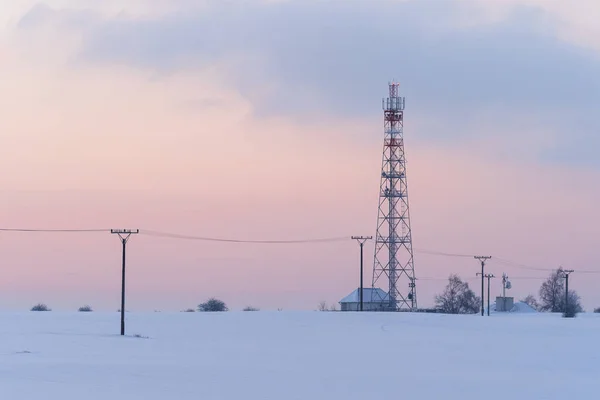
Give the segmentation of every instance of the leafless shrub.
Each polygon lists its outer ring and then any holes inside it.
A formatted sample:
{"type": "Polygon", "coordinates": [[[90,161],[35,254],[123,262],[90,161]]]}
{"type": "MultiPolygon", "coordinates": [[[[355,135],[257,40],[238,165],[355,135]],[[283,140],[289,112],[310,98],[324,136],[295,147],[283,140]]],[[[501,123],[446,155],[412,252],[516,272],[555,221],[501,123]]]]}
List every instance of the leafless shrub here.
{"type": "Polygon", "coordinates": [[[435,297],[436,308],[442,313],[455,314],[473,314],[480,311],[480,298],[476,296],[474,292],[470,289],[468,283],[462,281],[458,275],[452,274],[449,278],[449,282],[442,294],[435,297]]]}

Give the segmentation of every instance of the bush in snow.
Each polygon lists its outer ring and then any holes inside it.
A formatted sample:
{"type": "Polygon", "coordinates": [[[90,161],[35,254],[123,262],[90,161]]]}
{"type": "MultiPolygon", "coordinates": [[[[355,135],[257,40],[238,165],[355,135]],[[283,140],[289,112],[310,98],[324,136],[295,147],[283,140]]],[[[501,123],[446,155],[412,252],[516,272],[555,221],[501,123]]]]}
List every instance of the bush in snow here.
{"type": "Polygon", "coordinates": [[[594,308],[594,313],[600,313],[600,307],[599,307],[595,309],[594,308]]]}
{"type": "Polygon", "coordinates": [[[563,317],[570,318],[575,317],[578,313],[583,312],[583,308],[580,302],[580,298],[578,294],[574,291],[569,290],[568,297],[569,295],[568,301],[568,305],[563,313],[563,317]]]}
{"type": "Polygon", "coordinates": [[[39,303],[31,308],[31,311],[51,311],[51,309],[46,305],[42,303],[39,303]]]}
{"type": "Polygon", "coordinates": [[[91,306],[87,305],[81,307],[77,310],[80,312],[92,312],[93,310],[91,306]]]}
{"type": "Polygon", "coordinates": [[[228,311],[228,308],[224,302],[215,298],[210,298],[209,300],[204,303],[200,304],[198,307],[198,311],[203,312],[221,312],[228,311]]]}
{"type": "Polygon", "coordinates": [[[327,304],[325,301],[321,301],[318,306],[317,310],[320,311],[324,312],[325,311],[337,311],[337,308],[335,304],[333,304],[329,306],[327,304]]]}
{"type": "Polygon", "coordinates": [[[259,311],[259,309],[255,307],[249,306],[246,307],[242,310],[245,311],[259,311]]]}

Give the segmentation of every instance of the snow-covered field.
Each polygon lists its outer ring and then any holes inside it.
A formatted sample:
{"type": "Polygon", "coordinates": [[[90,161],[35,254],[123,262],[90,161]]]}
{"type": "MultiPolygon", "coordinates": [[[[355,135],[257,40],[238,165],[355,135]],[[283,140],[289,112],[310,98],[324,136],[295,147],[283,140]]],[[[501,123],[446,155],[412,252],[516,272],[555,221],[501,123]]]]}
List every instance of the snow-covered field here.
{"type": "Polygon", "coordinates": [[[597,347],[600,334],[600,315],[583,314],[572,320],[563,319],[559,315],[531,314],[494,315],[490,317],[413,314],[310,312],[144,313],[127,313],[127,337],[119,337],[119,313],[62,313],[54,312],[0,313],[0,399],[84,400],[185,399],[329,400],[376,399],[528,399],[597,399],[600,391],[600,352],[597,347]]]}

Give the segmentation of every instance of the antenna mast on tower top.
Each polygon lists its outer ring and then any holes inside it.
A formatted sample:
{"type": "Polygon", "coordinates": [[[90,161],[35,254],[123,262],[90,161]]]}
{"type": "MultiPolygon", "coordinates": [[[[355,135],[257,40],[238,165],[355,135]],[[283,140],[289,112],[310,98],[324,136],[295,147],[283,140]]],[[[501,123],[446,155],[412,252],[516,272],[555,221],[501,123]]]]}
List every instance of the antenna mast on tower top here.
{"type": "Polygon", "coordinates": [[[405,98],[399,96],[399,84],[392,81],[389,85],[389,97],[382,101],[384,116],[384,140],[378,216],[373,275],[373,289],[382,284],[388,292],[387,299],[372,299],[373,302],[381,302],[383,309],[391,311],[404,310],[412,310],[417,307],[412,240],[406,174],[406,164],[403,131],[403,117],[405,105],[405,98]]]}

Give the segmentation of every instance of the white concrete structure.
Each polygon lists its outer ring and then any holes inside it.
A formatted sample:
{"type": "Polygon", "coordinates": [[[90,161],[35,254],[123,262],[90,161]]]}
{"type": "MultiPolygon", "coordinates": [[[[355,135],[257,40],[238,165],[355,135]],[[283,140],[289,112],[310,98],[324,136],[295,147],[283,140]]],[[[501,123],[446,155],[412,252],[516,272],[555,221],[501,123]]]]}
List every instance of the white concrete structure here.
{"type": "MultiPolygon", "coordinates": [[[[370,288],[363,288],[363,311],[387,311],[389,308],[389,295],[381,289],[377,288],[374,289],[370,288]]],[[[360,311],[360,288],[358,288],[340,301],[341,311],[360,311]]]]}
{"type": "Polygon", "coordinates": [[[512,297],[507,297],[497,296],[496,298],[496,302],[494,303],[496,306],[495,311],[500,312],[508,312],[512,310],[515,304],[514,302],[514,298],[512,297]]]}

